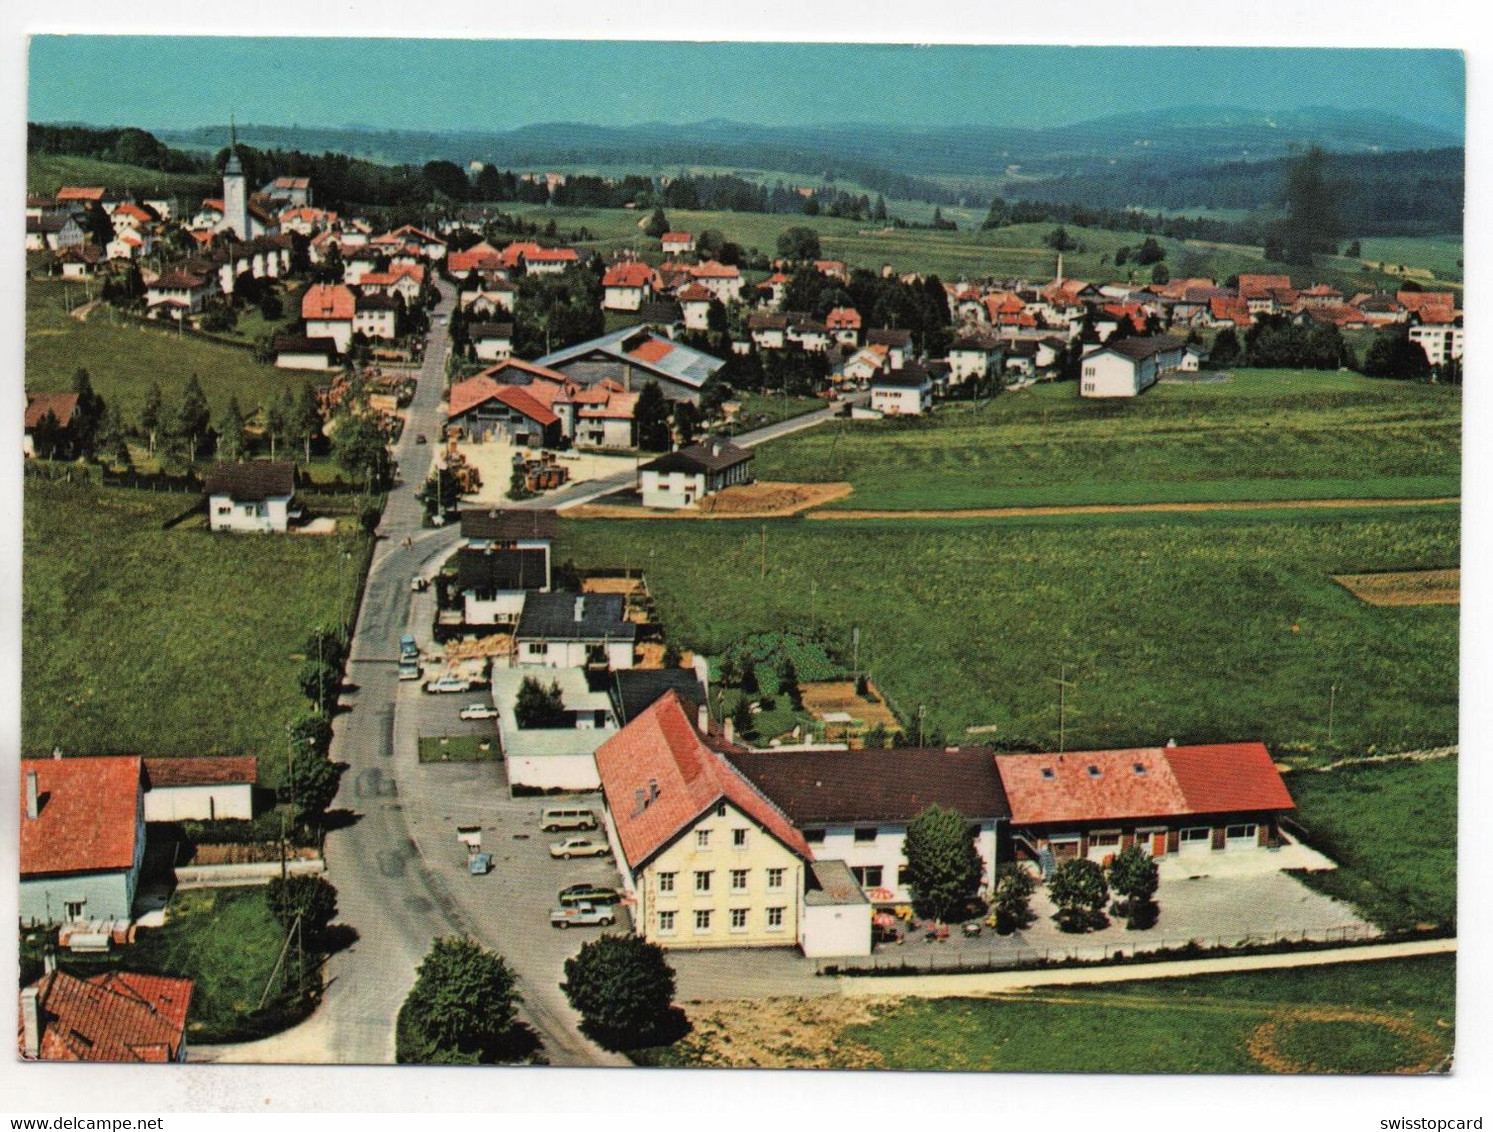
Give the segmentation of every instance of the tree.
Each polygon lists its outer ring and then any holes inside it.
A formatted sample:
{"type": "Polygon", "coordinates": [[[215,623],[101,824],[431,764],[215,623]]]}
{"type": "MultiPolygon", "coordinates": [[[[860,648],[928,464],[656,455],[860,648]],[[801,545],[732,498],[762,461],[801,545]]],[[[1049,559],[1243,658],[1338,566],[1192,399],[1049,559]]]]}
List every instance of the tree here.
{"type": "Polygon", "coordinates": [[[1156,285],[1166,285],[1170,280],[1170,273],[1165,264],[1157,262],[1153,268],[1151,275],[1151,282],[1156,285]]]}
{"type": "Polygon", "coordinates": [[[291,764],[290,783],[296,809],[296,820],[301,826],[310,827],[319,822],[337,794],[344,765],[333,762],[325,752],[312,749],[302,750],[292,742],[293,756],[291,764]]]}
{"type": "Polygon", "coordinates": [[[190,377],[175,415],[176,434],[187,442],[190,459],[195,460],[210,426],[211,420],[210,410],[196,373],[190,377]]]}
{"type": "Polygon", "coordinates": [[[1107,871],[1109,889],[1124,900],[1121,911],[1127,918],[1127,930],[1151,926],[1155,921],[1155,907],[1152,899],[1159,885],[1159,871],[1155,860],[1137,844],[1133,844],[1115,856],[1107,871]]]}
{"type": "Polygon", "coordinates": [[[1110,898],[1102,867],[1098,863],[1084,858],[1078,858],[1061,862],[1048,879],[1048,895],[1058,909],[1056,919],[1063,931],[1079,932],[1103,925],[1105,921],[1102,910],[1110,898]]]}
{"type": "Polygon", "coordinates": [[[370,491],[383,490],[391,481],[392,462],[385,437],[372,418],[359,414],[346,414],[341,417],[333,437],[334,456],[339,467],[360,479],[370,491]]]}
{"type": "Polygon", "coordinates": [[[886,221],[888,217],[886,203],[883,195],[878,194],[876,200],[872,215],[872,218],[877,221],[886,221]]]}
{"type": "Polygon", "coordinates": [[[1141,267],[1159,263],[1166,257],[1166,249],[1153,237],[1147,236],[1136,253],[1136,261],[1141,267]]]}
{"type": "Polygon", "coordinates": [[[565,981],[560,985],[570,1003],[582,1015],[585,1031],[602,1044],[614,1049],[652,1045],[671,1018],[676,976],[661,947],[635,935],[607,934],[585,944],[578,954],[564,962],[565,981]]]}
{"type": "Polygon", "coordinates": [[[757,695],[760,691],[760,686],[755,667],[755,662],[749,658],[743,662],[740,671],[739,684],[741,691],[747,695],[757,695]]]}
{"type": "Polygon", "coordinates": [[[745,738],[755,732],[755,718],[751,710],[749,699],[745,696],[740,696],[732,713],[731,720],[733,728],[739,737],[745,738]]]}
{"type": "Polygon", "coordinates": [[[1035,880],[1025,867],[1016,862],[1007,862],[999,865],[992,907],[995,914],[996,930],[1001,934],[1007,934],[1029,923],[1032,918],[1029,905],[1030,899],[1035,889],[1035,880]]]}
{"type": "Polygon", "coordinates": [[[795,709],[801,709],[803,701],[796,666],[791,656],[784,652],[778,665],[777,672],[779,691],[784,694],[788,695],[795,709]]]}
{"type": "Polygon", "coordinates": [[[661,237],[667,232],[671,230],[667,217],[663,209],[660,207],[655,209],[644,228],[645,234],[656,239],[661,237]]]}
{"type": "Polygon", "coordinates": [[[920,914],[944,921],[959,917],[977,891],[983,869],[967,819],[957,810],[930,804],[908,826],[903,846],[908,868],[908,887],[920,914]]]}
{"type": "Polygon", "coordinates": [[[522,680],[515,702],[515,717],[521,729],[542,729],[564,727],[567,722],[567,715],[557,681],[552,681],[548,687],[543,686],[535,677],[527,676],[522,680]]]}
{"type": "Polygon", "coordinates": [[[639,447],[645,450],[658,452],[667,451],[670,446],[670,408],[657,382],[650,381],[642,388],[634,412],[637,427],[639,447]]]}
{"type": "Polygon", "coordinates": [[[337,914],[337,890],[333,885],[318,875],[292,875],[284,878],[274,877],[266,887],[266,899],[272,913],[283,929],[289,931],[299,917],[303,933],[313,936],[321,935],[337,914]]]}
{"type": "Polygon", "coordinates": [[[521,1002],[513,972],[502,957],[465,938],[454,936],[436,940],[418,969],[417,979],[399,1012],[396,1025],[396,1058],[399,1063],[475,1064],[497,1060],[521,1002]]]}
{"type": "Polygon", "coordinates": [[[96,455],[113,465],[128,468],[132,464],[127,441],[130,433],[129,427],[117,405],[111,403],[105,407],[98,428],[96,439],[96,455]]]}
{"type": "Polygon", "coordinates": [[[314,388],[309,382],[302,386],[300,397],[288,421],[287,442],[303,446],[305,462],[310,462],[313,442],[323,433],[323,421],[320,403],[314,388]]]}
{"type": "Polygon", "coordinates": [[[1281,231],[1283,257],[1288,263],[1310,265],[1317,250],[1324,248],[1330,251],[1341,233],[1334,201],[1340,189],[1328,179],[1328,157],[1320,147],[1313,146],[1303,155],[1292,162],[1286,172],[1284,197],[1287,215],[1281,231]]]}
{"type": "Polygon", "coordinates": [[[247,436],[245,426],[245,419],[235,396],[231,396],[227,409],[220,418],[218,428],[218,455],[220,459],[228,461],[238,461],[244,457],[247,445],[247,436]]]}
{"type": "Polygon", "coordinates": [[[1364,354],[1363,373],[1372,377],[1425,380],[1430,376],[1430,364],[1422,347],[1409,339],[1407,326],[1382,328],[1364,354]]]}
{"type": "Polygon", "coordinates": [[[341,668],[312,656],[303,661],[298,673],[298,682],[301,690],[308,700],[317,706],[318,710],[325,711],[329,705],[335,706],[342,678],[341,668]]]}
{"type": "Polygon", "coordinates": [[[164,418],[163,397],[159,384],[153,380],[147,391],[140,415],[140,424],[146,435],[149,455],[154,455],[158,430],[164,418]]]}
{"type": "Polygon", "coordinates": [[[679,445],[683,446],[693,443],[700,433],[702,424],[700,411],[691,401],[681,401],[674,404],[671,416],[672,429],[679,445]]]}
{"type": "Polygon", "coordinates": [[[1225,366],[1238,363],[1241,351],[1238,337],[1234,329],[1230,327],[1224,327],[1216,336],[1210,351],[1210,361],[1216,365],[1225,366]]]}
{"type": "Polygon", "coordinates": [[[821,247],[819,234],[815,229],[805,226],[793,226],[780,233],[777,242],[777,254],[786,259],[798,261],[811,261],[821,258],[821,247]]]}
{"type": "Polygon", "coordinates": [[[1342,252],[1342,257],[1357,259],[1362,257],[1361,241],[1357,240],[1353,240],[1346,245],[1342,252]]]}
{"type": "Polygon", "coordinates": [[[88,369],[80,368],[74,372],[73,390],[78,396],[77,408],[70,431],[74,450],[78,456],[92,457],[96,449],[98,432],[106,408],[104,399],[94,391],[88,369]]]}
{"type": "Polygon", "coordinates": [[[1049,247],[1057,251],[1062,252],[1071,250],[1077,246],[1077,242],[1071,238],[1063,226],[1058,226],[1048,233],[1043,242],[1049,247]]]}
{"type": "Polygon", "coordinates": [[[279,397],[273,396],[263,406],[263,415],[265,423],[265,435],[269,438],[271,449],[271,459],[275,459],[277,442],[287,435],[290,420],[295,411],[295,405],[293,397],[287,387],[279,397]]]}

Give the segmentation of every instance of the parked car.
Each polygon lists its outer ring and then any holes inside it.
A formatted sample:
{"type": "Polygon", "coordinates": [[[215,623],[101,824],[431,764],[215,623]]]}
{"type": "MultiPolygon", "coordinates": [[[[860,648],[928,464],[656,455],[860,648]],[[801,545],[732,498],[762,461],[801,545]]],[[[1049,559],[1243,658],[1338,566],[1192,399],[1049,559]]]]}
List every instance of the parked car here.
{"type": "Polygon", "coordinates": [[[587,837],[572,837],[549,845],[549,852],[552,857],[568,860],[574,857],[600,857],[610,855],[611,850],[607,842],[587,837]]]}
{"type": "Polygon", "coordinates": [[[447,674],[425,684],[425,691],[431,693],[465,693],[471,689],[471,681],[451,674],[447,674]]]}
{"type": "Polygon", "coordinates": [[[427,437],[422,433],[420,434],[416,434],[415,439],[415,444],[419,445],[423,445],[427,443],[427,437]]]}
{"type": "Polygon", "coordinates": [[[561,906],[571,906],[583,904],[600,905],[611,905],[620,902],[622,895],[617,889],[588,883],[578,883],[566,887],[558,893],[558,901],[561,906]]]}
{"type": "Polygon", "coordinates": [[[546,807],[541,813],[541,829],[546,832],[553,832],[565,829],[591,830],[597,828],[598,823],[594,814],[589,808],[569,806],[546,807]]]}
{"type": "Polygon", "coordinates": [[[459,718],[463,720],[484,720],[496,718],[499,714],[494,707],[481,703],[475,703],[462,708],[459,713],[459,718]]]}
{"type": "Polygon", "coordinates": [[[573,925],[596,925],[609,926],[615,922],[615,916],[610,908],[583,903],[575,906],[554,908],[551,912],[550,919],[552,926],[562,929],[566,929],[573,925]]]}
{"type": "Polygon", "coordinates": [[[468,864],[470,875],[485,875],[492,870],[492,853],[478,853],[471,854],[468,864]]]}
{"type": "Polygon", "coordinates": [[[398,680],[405,681],[420,680],[423,674],[421,669],[417,663],[401,661],[398,670],[398,680]]]}

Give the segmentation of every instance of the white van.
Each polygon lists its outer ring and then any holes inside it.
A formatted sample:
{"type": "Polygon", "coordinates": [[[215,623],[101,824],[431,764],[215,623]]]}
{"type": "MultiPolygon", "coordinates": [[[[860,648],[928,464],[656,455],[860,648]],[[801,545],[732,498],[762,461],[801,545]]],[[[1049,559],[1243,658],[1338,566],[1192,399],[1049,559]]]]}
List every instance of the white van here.
{"type": "Polygon", "coordinates": [[[593,812],[588,808],[558,806],[545,808],[541,814],[541,827],[546,833],[566,829],[589,830],[597,828],[598,822],[593,812]]]}

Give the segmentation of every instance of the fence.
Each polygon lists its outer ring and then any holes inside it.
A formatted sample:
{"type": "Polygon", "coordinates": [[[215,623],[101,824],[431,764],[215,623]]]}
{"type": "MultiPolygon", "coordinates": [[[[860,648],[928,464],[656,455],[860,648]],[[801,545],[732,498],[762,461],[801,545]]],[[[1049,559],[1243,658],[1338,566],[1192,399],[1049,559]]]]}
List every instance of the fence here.
{"type": "Polygon", "coordinates": [[[132,323],[142,330],[153,329],[165,335],[191,337],[247,351],[253,353],[257,348],[257,343],[228,338],[216,333],[199,330],[179,322],[152,318],[133,310],[110,305],[111,316],[125,322],[132,323]]]}
{"type": "MultiPolygon", "coordinates": [[[[1048,967],[1140,963],[1256,952],[1304,950],[1389,940],[1385,933],[1372,925],[1354,924],[1326,928],[1254,933],[1241,937],[1150,937],[1120,944],[1062,944],[1035,948],[995,936],[988,946],[968,946],[965,941],[952,938],[946,942],[910,942],[851,960],[815,959],[815,975],[891,976],[959,972],[994,972],[1048,967]]],[[[1427,938],[1427,933],[1418,933],[1411,938],[1427,938]]]]}

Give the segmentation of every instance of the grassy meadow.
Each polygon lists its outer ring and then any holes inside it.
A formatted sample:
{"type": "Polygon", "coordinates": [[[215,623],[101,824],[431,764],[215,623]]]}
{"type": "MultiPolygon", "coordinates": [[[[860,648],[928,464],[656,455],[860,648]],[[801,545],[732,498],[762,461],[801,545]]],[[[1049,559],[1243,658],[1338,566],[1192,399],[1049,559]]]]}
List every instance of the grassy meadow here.
{"type": "Polygon", "coordinates": [[[257,754],[263,784],[274,785],[284,765],[285,724],[306,708],[297,683],[301,646],[312,627],[339,623],[354,597],[363,544],[362,537],[218,536],[191,522],[164,531],[161,524],[192,504],[193,496],[27,480],[25,493],[21,731],[26,755],[47,755],[55,746],[70,754],[126,752],[153,755],[257,754]],[[354,554],[339,567],[339,550],[354,554]]]}
{"type": "Polygon", "coordinates": [[[30,154],[27,160],[27,189],[29,193],[54,194],[61,185],[88,186],[103,186],[115,191],[137,193],[143,196],[179,196],[181,207],[194,211],[204,197],[216,195],[222,183],[214,178],[198,174],[174,174],[74,155],[30,154]]]}
{"type": "Polygon", "coordinates": [[[989,506],[1343,498],[1425,498],[1459,493],[1461,417],[1459,389],[1379,380],[1341,371],[1240,370],[1225,384],[1156,385],[1134,401],[1083,400],[1073,383],[1044,384],[977,403],[946,403],[928,417],[877,421],[840,421],[762,446],[754,463],[757,476],[774,481],[850,481],[856,490],[834,508],[943,509],[989,506]]]}
{"type": "Polygon", "coordinates": [[[113,320],[107,307],[96,308],[85,323],[68,315],[65,303],[75,306],[83,299],[83,285],[58,281],[28,280],[26,286],[25,388],[32,391],[71,390],[76,369],[88,369],[94,389],[135,421],[151,383],[158,382],[168,405],[176,405],[191,376],[196,374],[215,417],[226,408],[230,397],[236,397],[246,415],[288,387],[297,391],[310,377],[254,361],[250,351],[217,344],[191,336],[173,334],[169,328],[113,320]]]}
{"type": "Polygon", "coordinates": [[[1068,749],[1260,738],[1273,746],[1326,744],[1328,685],[1337,683],[1334,741],[1343,750],[1398,749],[1455,741],[1457,729],[1457,607],[1368,607],[1330,580],[1334,573],[1452,566],[1459,560],[1459,524],[1454,508],[1399,511],[1214,513],[1009,520],[806,521],[677,523],[662,540],[648,523],[594,520],[564,522],[558,554],[585,567],[643,567],[668,635],[681,646],[714,654],[747,634],[790,627],[824,628],[848,656],[852,626],[861,628],[861,661],[905,723],[925,704],[927,730],[957,743],[970,726],[996,725],[995,741],[1052,749],[1059,739],[1056,679],[1063,665],[1070,682],[1065,723],[1068,749]]]}

